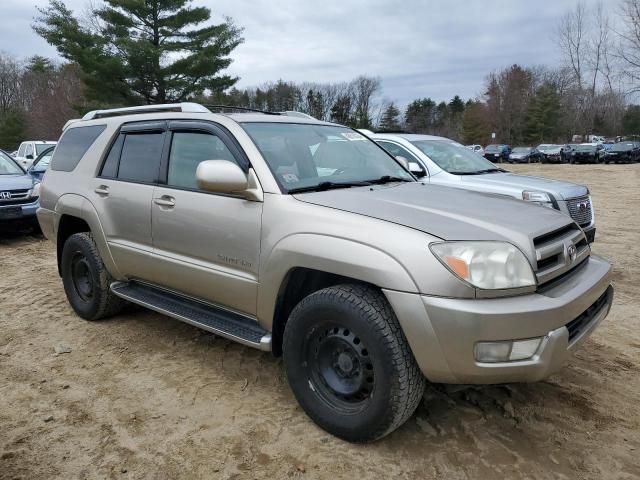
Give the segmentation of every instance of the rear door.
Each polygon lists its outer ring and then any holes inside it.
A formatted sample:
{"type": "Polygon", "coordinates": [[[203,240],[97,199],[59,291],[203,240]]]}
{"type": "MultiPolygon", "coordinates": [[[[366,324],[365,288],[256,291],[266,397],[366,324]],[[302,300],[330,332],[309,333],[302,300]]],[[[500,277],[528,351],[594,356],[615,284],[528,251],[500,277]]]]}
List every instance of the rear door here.
{"type": "Polygon", "coordinates": [[[99,176],[95,178],[91,201],[97,209],[113,257],[120,271],[128,277],[150,280],[154,277],[153,250],[151,231],[151,203],[154,187],[159,178],[161,161],[166,135],[166,122],[138,122],[123,125],[105,159],[99,176]]]}
{"type": "Polygon", "coordinates": [[[156,257],[156,275],[154,283],[253,316],[256,312],[262,208],[264,204],[233,195],[215,194],[199,190],[196,183],[196,167],[203,160],[226,160],[236,163],[247,173],[249,166],[249,160],[230,134],[218,125],[208,122],[186,121],[171,121],[169,125],[170,144],[162,166],[162,184],[154,189],[152,205],[153,244],[156,257]]]}

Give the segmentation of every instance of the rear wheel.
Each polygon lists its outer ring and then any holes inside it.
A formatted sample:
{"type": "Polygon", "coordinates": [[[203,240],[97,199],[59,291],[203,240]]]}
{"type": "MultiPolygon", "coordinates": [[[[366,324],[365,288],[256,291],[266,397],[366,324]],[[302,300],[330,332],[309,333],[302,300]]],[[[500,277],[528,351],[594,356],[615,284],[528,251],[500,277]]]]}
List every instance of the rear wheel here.
{"type": "Polygon", "coordinates": [[[123,306],[125,302],[111,292],[110,285],[113,280],[103,263],[91,233],[78,233],[70,236],[64,244],[61,260],[61,271],[65,292],[72,307],[79,316],[87,320],[96,320],[116,314],[123,306]]]}
{"type": "Polygon", "coordinates": [[[301,301],[294,309],[285,328],[283,345],[284,361],[290,385],[299,403],[312,420],[332,434],[349,441],[358,442],[372,441],[382,437],[399,427],[412,415],[421,400],[425,385],[425,380],[417,365],[394,313],[383,295],[372,288],[356,285],[340,285],[315,292],[301,301]]]}

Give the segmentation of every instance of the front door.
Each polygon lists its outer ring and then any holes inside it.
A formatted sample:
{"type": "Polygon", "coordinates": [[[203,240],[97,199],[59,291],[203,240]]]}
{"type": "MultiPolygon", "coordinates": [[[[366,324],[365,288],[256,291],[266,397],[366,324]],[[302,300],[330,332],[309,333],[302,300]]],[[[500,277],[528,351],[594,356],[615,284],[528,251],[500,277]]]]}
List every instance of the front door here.
{"type": "Polygon", "coordinates": [[[234,162],[247,171],[248,161],[241,150],[223,130],[212,123],[202,122],[175,121],[169,123],[171,139],[169,149],[162,168],[164,185],[158,185],[154,190],[152,202],[152,228],[153,244],[157,267],[154,283],[221,306],[251,315],[256,314],[262,207],[262,202],[249,201],[239,196],[209,193],[198,189],[196,181],[196,167],[203,160],[226,160],[234,162]]]}

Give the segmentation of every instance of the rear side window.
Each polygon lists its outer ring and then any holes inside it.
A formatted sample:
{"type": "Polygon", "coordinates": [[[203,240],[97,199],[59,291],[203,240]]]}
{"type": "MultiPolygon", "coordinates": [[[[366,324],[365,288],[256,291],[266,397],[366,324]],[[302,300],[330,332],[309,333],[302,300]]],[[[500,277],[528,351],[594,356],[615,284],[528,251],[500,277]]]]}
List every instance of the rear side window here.
{"type": "Polygon", "coordinates": [[[154,132],[152,133],[136,133],[126,134],[124,137],[117,176],[118,179],[136,182],[147,183],[154,183],[158,181],[161,157],[163,146],[164,132],[154,132]]]}
{"type": "Polygon", "coordinates": [[[78,127],[68,129],[63,135],[56,147],[51,163],[51,169],[53,170],[70,172],[74,170],[83,156],[101,133],[105,130],[106,125],[93,125],[95,126],[78,127]]]}

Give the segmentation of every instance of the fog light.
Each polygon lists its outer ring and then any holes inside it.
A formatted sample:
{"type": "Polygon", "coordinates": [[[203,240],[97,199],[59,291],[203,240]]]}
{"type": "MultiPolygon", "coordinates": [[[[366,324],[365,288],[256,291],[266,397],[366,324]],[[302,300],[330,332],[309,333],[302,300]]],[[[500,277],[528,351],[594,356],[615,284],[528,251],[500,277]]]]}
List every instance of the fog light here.
{"type": "Polygon", "coordinates": [[[475,357],[478,362],[491,363],[525,360],[531,358],[537,351],[542,341],[542,337],[532,339],[515,341],[489,342],[478,342],[475,346],[475,357]]]}

